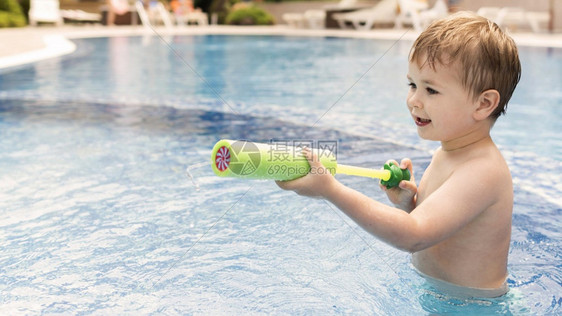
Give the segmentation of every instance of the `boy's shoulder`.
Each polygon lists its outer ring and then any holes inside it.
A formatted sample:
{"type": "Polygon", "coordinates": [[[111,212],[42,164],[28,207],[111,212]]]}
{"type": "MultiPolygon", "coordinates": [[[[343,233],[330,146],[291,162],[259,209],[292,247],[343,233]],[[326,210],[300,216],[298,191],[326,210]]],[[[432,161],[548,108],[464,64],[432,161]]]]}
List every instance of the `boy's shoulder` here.
{"type": "Polygon", "coordinates": [[[462,208],[466,211],[463,216],[473,218],[479,214],[495,213],[498,209],[502,214],[511,210],[513,201],[512,179],[507,163],[494,143],[490,141],[477,146],[456,151],[446,151],[440,148],[434,154],[434,158],[423,177],[418,188],[418,201],[421,203],[435,194],[434,198],[438,199],[441,203],[448,201],[448,207],[453,208],[460,204],[468,207],[462,208]]]}
{"type": "Polygon", "coordinates": [[[496,186],[503,186],[511,183],[511,175],[506,161],[496,145],[490,140],[473,147],[468,147],[455,152],[448,152],[440,148],[435,151],[432,163],[434,168],[434,174],[440,174],[444,182],[448,179],[455,173],[454,179],[461,179],[467,183],[471,183],[470,179],[483,183],[481,185],[492,188],[496,186]]]}
{"type": "Polygon", "coordinates": [[[504,172],[509,171],[508,168],[507,163],[500,151],[493,141],[491,140],[484,142],[478,146],[470,149],[466,154],[466,164],[471,168],[477,167],[486,172],[500,171],[504,172]]]}

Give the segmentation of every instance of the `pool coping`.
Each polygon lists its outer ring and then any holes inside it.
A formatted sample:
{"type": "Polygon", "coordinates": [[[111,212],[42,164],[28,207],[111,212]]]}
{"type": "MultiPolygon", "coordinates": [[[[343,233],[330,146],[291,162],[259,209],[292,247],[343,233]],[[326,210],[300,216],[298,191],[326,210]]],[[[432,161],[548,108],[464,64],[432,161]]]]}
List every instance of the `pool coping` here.
{"type": "MultiPolygon", "coordinates": [[[[80,38],[127,36],[156,36],[165,40],[167,36],[178,35],[259,35],[282,36],[329,37],[398,40],[414,40],[419,33],[411,29],[377,29],[366,31],[331,29],[302,29],[292,28],[284,25],[270,26],[230,26],[222,25],[179,27],[169,29],[162,27],[147,28],[142,26],[95,26],[27,27],[16,29],[7,29],[0,32],[0,42],[10,43],[11,48],[8,52],[0,50],[0,69],[26,64],[71,53],[77,48],[71,39],[80,38]]],[[[562,47],[562,34],[538,33],[510,33],[518,45],[525,46],[548,47],[562,47]]]]}

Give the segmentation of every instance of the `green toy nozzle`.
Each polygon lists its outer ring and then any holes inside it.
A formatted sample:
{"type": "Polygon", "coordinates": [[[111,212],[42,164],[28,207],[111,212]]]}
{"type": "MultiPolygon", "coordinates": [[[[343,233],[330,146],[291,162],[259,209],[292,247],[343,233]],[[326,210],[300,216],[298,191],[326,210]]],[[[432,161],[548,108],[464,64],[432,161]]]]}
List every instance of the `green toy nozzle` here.
{"type": "Polygon", "coordinates": [[[393,163],[386,163],[383,168],[386,170],[390,171],[390,178],[387,180],[381,180],[381,184],[385,186],[389,189],[396,186],[403,180],[410,180],[410,173],[408,169],[400,169],[399,166],[393,163]]]}

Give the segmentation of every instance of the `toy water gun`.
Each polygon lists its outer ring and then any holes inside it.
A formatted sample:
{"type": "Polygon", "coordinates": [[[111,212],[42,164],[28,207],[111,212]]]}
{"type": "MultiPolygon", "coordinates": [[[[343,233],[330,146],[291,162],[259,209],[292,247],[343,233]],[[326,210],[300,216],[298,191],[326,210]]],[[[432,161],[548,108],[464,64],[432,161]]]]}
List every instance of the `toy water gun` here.
{"type": "MultiPolygon", "coordinates": [[[[223,177],[232,177],[254,179],[291,180],[301,177],[311,172],[320,172],[320,170],[312,170],[306,158],[301,154],[302,148],[287,145],[282,143],[257,143],[239,140],[220,140],[213,147],[211,158],[212,169],[216,175],[223,177]]],[[[321,150],[313,149],[328,172],[332,174],[343,174],[381,179],[381,183],[388,188],[396,187],[401,180],[410,180],[410,173],[408,169],[401,169],[395,164],[384,164],[383,169],[374,169],[338,164],[335,156],[330,150],[321,150]]]]}

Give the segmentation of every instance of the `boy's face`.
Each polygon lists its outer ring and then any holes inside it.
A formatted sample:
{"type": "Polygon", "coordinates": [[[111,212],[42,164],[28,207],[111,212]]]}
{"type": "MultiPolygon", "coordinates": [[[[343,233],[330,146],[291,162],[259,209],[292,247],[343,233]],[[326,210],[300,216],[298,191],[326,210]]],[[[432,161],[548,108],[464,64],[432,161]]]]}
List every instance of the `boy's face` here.
{"type": "Polygon", "coordinates": [[[458,61],[446,66],[436,62],[434,70],[426,63],[422,63],[421,69],[416,60],[409,63],[408,81],[410,86],[407,99],[407,105],[418,129],[419,136],[424,139],[438,141],[445,143],[459,138],[470,133],[474,124],[472,113],[476,102],[461,84],[458,61]]]}

